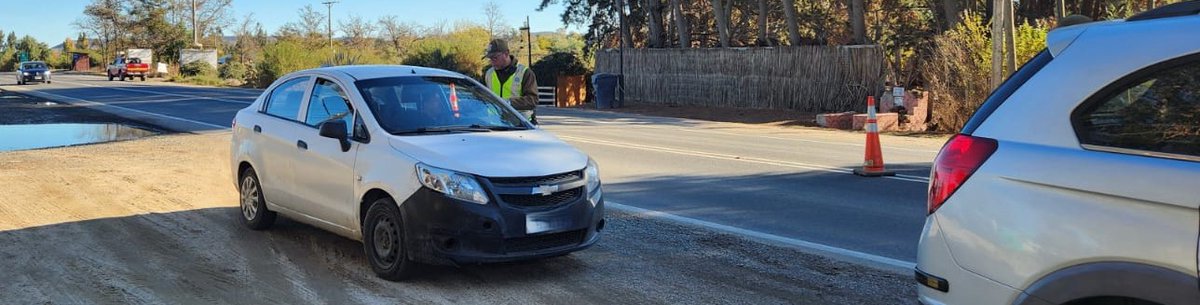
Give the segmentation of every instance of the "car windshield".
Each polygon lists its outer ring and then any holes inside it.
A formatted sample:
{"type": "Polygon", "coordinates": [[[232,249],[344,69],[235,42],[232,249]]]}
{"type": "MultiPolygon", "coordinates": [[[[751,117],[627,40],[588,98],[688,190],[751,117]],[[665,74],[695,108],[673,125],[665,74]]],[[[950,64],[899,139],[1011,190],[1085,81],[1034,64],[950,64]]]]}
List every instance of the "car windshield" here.
{"type": "Polygon", "coordinates": [[[365,80],[356,83],[369,108],[381,126],[389,133],[399,135],[421,134],[442,132],[522,130],[531,128],[517,113],[485,89],[468,80],[459,78],[408,76],[365,80]]]}
{"type": "Polygon", "coordinates": [[[45,69],[46,67],[44,63],[26,63],[22,65],[22,69],[45,69]]]}

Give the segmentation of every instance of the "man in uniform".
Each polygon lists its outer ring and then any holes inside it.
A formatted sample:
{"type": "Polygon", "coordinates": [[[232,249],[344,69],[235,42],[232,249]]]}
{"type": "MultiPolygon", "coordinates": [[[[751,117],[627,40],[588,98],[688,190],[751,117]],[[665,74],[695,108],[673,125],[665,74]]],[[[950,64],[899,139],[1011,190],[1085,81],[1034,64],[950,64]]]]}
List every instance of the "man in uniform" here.
{"type": "Polygon", "coordinates": [[[533,123],[537,125],[535,110],[538,102],[537,83],[534,73],[526,66],[518,63],[516,57],[511,55],[507,43],[500,39],[493,39],[489,44],[484,57],[490,61],[490,68],[484,73],[484,84],[497,95],[508,100],[512,106],[533,123]]]}

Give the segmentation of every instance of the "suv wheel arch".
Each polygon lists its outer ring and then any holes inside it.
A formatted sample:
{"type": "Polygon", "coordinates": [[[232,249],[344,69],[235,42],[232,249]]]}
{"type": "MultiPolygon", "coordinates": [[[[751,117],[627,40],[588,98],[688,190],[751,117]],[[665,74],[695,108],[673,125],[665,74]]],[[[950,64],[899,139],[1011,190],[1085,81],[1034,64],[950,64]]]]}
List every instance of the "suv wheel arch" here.
{"type": "Polygon", "coordinates": [[[1195,276],[1157,266],[1127,262],[1096,262],[1071,266],[1046,275],[1029,286],[1013,304],[1017,305],[1040,304],[1047,302],[1051,304],[1063,304],[1087,298],[1103,296],[1121,297],[1148,301],[1163,304],[1187,304],[1200,298],[1200,283],[1195,276]]]}

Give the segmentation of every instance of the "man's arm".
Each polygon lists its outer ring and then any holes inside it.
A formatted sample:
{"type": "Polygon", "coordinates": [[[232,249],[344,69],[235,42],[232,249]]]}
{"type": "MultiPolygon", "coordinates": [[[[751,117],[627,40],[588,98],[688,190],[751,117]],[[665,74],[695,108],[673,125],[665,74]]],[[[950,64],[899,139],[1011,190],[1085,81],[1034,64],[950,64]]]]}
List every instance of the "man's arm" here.
{"type": "Polygon", "coordinates": [[[535,109],[538,102],[537,82],[535,77],[536,77],[532,69],[526,69],[523,77],[522,78],[522,92],[520,97],[516,97],[510,98],[511,103],[514,108],[518,110],[531,110],[535,109]]]}

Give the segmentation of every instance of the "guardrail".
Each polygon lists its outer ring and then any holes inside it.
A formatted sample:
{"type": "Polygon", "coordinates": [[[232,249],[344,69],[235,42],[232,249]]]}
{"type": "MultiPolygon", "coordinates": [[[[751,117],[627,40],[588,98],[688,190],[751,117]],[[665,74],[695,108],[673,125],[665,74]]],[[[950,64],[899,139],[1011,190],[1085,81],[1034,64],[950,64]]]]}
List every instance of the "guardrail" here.
{"type": "Polygon", "coordinates": [[[556,104],[556,92],[555,94],[556,87],[552,86],[538,86],[538,96],[539,98],[538,105],[542,105],[555,106],[556,104]]]}

